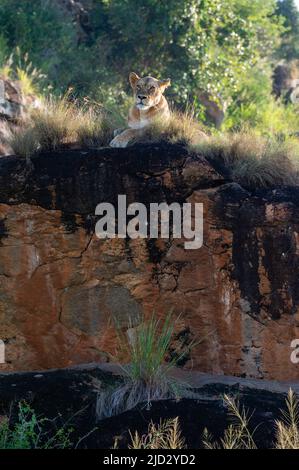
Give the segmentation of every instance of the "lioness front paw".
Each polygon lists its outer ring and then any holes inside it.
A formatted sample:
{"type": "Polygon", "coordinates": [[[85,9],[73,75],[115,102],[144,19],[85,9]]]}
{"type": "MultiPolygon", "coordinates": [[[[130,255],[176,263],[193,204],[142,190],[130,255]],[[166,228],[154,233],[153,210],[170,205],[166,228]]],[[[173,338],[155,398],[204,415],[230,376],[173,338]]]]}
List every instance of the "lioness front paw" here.
{"type": "Polygon", "coordinates": [[[121,138],[121,135],[117,135],[117,136],[113,138],[109,145],[111,146],[109,147],[120,148],[125,148],[127,145],[127,140],[121,138]]]}

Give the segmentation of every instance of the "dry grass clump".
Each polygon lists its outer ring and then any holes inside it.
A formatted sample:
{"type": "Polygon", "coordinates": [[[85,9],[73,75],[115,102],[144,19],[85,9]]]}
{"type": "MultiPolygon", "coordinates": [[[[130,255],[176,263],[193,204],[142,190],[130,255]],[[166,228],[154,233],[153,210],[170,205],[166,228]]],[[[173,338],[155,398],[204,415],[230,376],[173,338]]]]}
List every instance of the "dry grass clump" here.
{"type": "Polygon", "coordinates": [[[287,411],[281,410],[282,414],[282,420],[276,420],[276,438],[275,449],[299,449],[299,402],[294,393],[290,388],[286,401],[287,411]]]}
{"type": "Polygon", "coordinates": [[[201,152],[208,160],[218,168],[220,172],[224,172],[228,177],[246,187],[270,187],[284,185],[297,185],[299,181],[298,165],[299,159],[299,145],[298,140],[294,139],[283,141],[273,138],[268,138],[260,136],[251,131],[247,132],[243,132],[222,134],[210,136],[196,146],[196,150],[201,152]]]}
{"type": "MultiPolygon", "coordinates": [[[[123,383],[114,389],[105,391],[99,390],[97,401],[97,407],[96,411],[98,419],[101,419],[112,416],[133,408],[140,403],[145,403],[148,408],[152,401],[168,398],[180,398],[183,389],[186,390],[188,386],[174,378],[171,373],[175,367],[178,360],[184,356],[185,352],[178,358],[165,362],[171,343],[173,337],[175,322],[169,314],[163,323],[153,315],[149,320],[144,320],[134,331],[133,336],[123,335],[119,336],[121,348],[124,348],[129,356],[129,363],[121,366],[124,377],[123,383]]],[[[189,348],[194,346],[190,343],[189,348]]]]}
{"type": "Polygon", "coordinates": [[[224,401],[228,408],[228,412],[232,420],[232,422],[224,432],[224,436],[220,440],[220,442],[213,442],[210,434],[207,429],[204,430],[203,437],[203,447],[210,449],[257,449],[251,432],[248,427],[249,419],[248,414],[244,407],[240,407],[238,403],[231,397],[227,395],[224,395],[224,401]]]}
{"type": "MultiPolygon", "coordinates": [[[[244,407],[242,407],[230,396],[224,394],[224,401],[228,409],[232,422],[225,430],[223,437],[218,441],[213,441],[213,438],[206,428],[204,431],[202,443],[204,448],[209,449],[257,449],[254,439],[254,432],[250,431],[249,426],[250,417],[244,407]]],[[[131,440],[130,449],[181,449],[186,448],[185,441],[181,434],[178,416],[174,419],[161,421],[159,425],[155,425],[152,421],[149,425],[147,433],[140,436],[137,431],[133,434],[129,432],[131,440]]],[[[286,410],[281,410],[282,415],[282,419],[275,421],[276,432],[273,447],[276,449],[299,449],[299,403],[293,391],[290,388],[286,401],[286,410]]]]}
{"type": "Polygon", "coordinates": [[[38,152],[56,150],[66,145],[73,144],[78,145],[78,147],[95,147],[107,145],[113,134],[113,126],[104,115],[89,108],[80,107],[76,102],[70,102],[67,97],[59,100],[49,99],[38,109],[32,110],[30,117],[20,130],[11,133],[8,139],[8,143],[15,153],[27,158],[38,152]]]}
{"type": "Polygon", "coordinates": [[[95,110],[89,109],[78,113],[78,126],[76,131],[77,133],[77,142],[80,147],[85,148],[99,147],[108,145],[113,137],[113,126],[111,121],[103,114],[95,113],[95,110]]]}
{"type": "Polygon", "coordinates": [[[147,434],[143,435],[139,435],[137,430],[134,435],[129,431],[131,442],[130,449],[185,449],[185,440],[181,434],[178,417],[177,418],[162,421],[162,419],[159,424],[160,425],[156,425],[152,422],[149,424],[147,434]]]}
{"type": "MultiPolygon", "coordinates": [[[[237,402],[229,396],[225,395],[224,400],[228,408],[230,414],[234,422],[225,430],[223,438],[218,442],[213,442],[211,436],[205,428],[203,439],[203,444],[205,448],[214,449],[257,449],[256,445],[252,434],[248,427],[250,418],[244,408],[240,408],[237,402]]],[[[291,388],[286,399],[286,410],[281,410],[282,416],[282,420],[275,420],[275,429],[276,427],[275,440],[273,447],[276,449],[299,449],[299,402],[291,388]]]]}
{"type": "Polygon", "coordinates": [[[207,138],[207,137],[202,127],[194,118],[193,114],[190,112],[178,112],[172,111],[168,119],[155,118],[150,124],[141,130],[140,134],[129,144],[140,143],[151,143],[168,142],[173,144],[176,143],[181,143],[187,145],[195,145],[207,138]]]}
{"type": "Polygon", "coordinates": [[[18,155],[28,159],[34,154],[38,151],[38,144],[35,137],[33,134],[31,129],[24,127],[20,129],[11,130],[10,134],[5,141],[16,155],[18,155]]]}

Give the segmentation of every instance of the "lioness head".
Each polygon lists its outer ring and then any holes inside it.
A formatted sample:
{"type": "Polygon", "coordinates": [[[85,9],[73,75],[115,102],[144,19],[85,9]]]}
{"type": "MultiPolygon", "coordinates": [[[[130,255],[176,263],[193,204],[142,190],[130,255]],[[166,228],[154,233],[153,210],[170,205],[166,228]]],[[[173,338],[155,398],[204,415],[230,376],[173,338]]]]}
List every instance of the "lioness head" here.
{"type": "Polygon", "coordinates": [[[170,86],[170,79],[163,80],[159,80],[149,76],[141,78],[135,72],[131,72],[129,76],[129,80],[134,93],[136,107],[142,110],[145,110],[149,108],[158,104],[160,100],[162,95],[167,87],[170,86]]]}

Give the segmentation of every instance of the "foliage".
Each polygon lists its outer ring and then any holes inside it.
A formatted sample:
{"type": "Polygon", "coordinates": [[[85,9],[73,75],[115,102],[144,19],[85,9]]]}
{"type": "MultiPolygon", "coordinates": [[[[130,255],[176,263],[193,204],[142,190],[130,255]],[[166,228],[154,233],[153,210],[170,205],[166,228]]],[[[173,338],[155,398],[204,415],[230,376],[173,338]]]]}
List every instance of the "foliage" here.
{"type": "Polygon", "coordinates": [[[130,90],[127,77],[130,71],[172,78],[172,85],[167,94],[169,100],[180,110],[185,109],[191,104],[197,119],[205,120],[205,109],[200,100],[200,95],[203,90],[226,111],[226,118],[222,129],[236,129],[245,123],[268,135],[272,132],[287,134],[298,130],[298,110],[294,107],[285,108],[283,103],[275,101],[272,95],[272,72],[277,60],[298,57],[298,13],[292,0],[174,0],[163,2],[156,0],[94,0],[89,3],[89,23],[85,40],[78,35],[78,21],[71,17],[71,13],[58,6],[57,0],[24,1],[14,0],[0,0],[0,69],[7,73],[7,59],[12,54],[27,58],[21,66],[15,59],[10,67],[13,77],[21,78],[25,91],[46,90],[49,85],[55,95],[65,94],[71,87],[74,97],[87,97],[101,103],[106,110],[116,110],[125,118],[130,102],[130,90]]]}
{"type": "MultiPolygon", "coordinates": [[[[9,53],[9,50],[7,44],[6,39],[1,33],[0,36],[0,68],[2,63],[3,65],[9,53]]],[[[0,69],[0,76],[1,74],[1,67],[0,69]]]]}
{"type": "Polygon", "coordinates": [[[47,75],[56,92],[64,92],[71,86],[76,94],[83,96],[88,95],[103,102],[105,106],[126,104],[127,100],[123,91],[129,91],[127,77],[130,70],[135,70],[142,74],[149,74],[172,78],[171,100],[180,108],[191,102],[198,116],[202,116],[203,109],[198,99],[199,91],[204,90],[221,103],[231,104],[234,95],[239,92],[246,74],[260,63],[261,58],[267,60],[278,46],[283,22],[276,14],[276,0],[194,0],[161,2],[157,0],[132,0],[125,2],[121,0],[99,0],[91,2],[90,21],[90,31],[86,42],[79,40],[76,26],[54,0],[35,2],[28,0],[0,0],[0,26],[1,30],[0,57],[19,46],[22,54],[28,53],[33,66],[47,75]]]}
{"type": "Polygon", "coordinates": [[[18,417],[15,423],[11,424],[9,417],[4,417],[0,423],[0,449],[14,449],[63,448],[67,448],[71,446],[71,443],[69,437],[72,430],[68,430],[62,427],[53,431],[51,438],[45,426],[51,422],[45,418],[38,418],[32,408],[25,402],[22,401],[18,403],[18,417]]]}
{"type": "Polygon", "coordinates": [[[282,39],[281,44],[276,52],[277,58],[289,61],[293,59],[299,58],[299,13],[294,0],[282,0],[277,2],[277,14],[283,17],[284,24],[285,30],[282,34],[282,39]]]}
{"type": "Polygon", "coordinates": [[[233,98],[231,103],[227,110],[226,117],[223,126],[223,130],[237,130],[243,127],[252,128],[265,135],[281,134],[287,136],[295,132],[299,129],[299,105],[291,105],[293,104],[284,105],[280,100],[276,100],[272,94],[272,72],[268,65],[263,64],[263,66],[256,67],[244,75],[238,94],[233,94],[233,98]]]}
{"type": "Polygon", "coordinates": [[[3,64],[0,69],[0,75],[6,79],[17,80],[20,85],[21,91],[25,96],[29,95],[33,95],[38,96],[41,90],[45,91],[46,77],[41,71],[34,67],[32,63],[29,59],[28,53],[23,54],[18,46],[16,49],[3,64]]]}
{"type": "Polygon", "coordinates": [[[18,46],[22,54],[29,54],[30,59],[36,68],[41,68],[43,72],[50,75],[50,79],[53,77],[54,69],[60,74],[63,68],[68,67],[68,57],[75,40],[75,32],[73,27],[59,10],[49,1],[41,1],[21,0],[0,0],[0,26],[1,34],[5,37],[8,49],[13,52],[18,46]]]}
{"type": "Polygon", "coordinates": [[[119,69],[126,74],[131,68],[142,74],[150,73],[162,76],[171,76],[173,81],[172,94],[178,104],[190,100],[196,105],[196,98],[200,88],[205,90],[215,97],[221,95],[222,100],[229,100],[233,91],[237,91],[240,79],[243,75],[245,70],[249,70],[262,57],[278,44],[282,21],[275,17],[275,0],[267,0],[262,3],[258,0],[251,1],[245,0],[190,0],[182,2],[178,0],[171,0],[167,2],[160,2],[156,0],[147,0],[141,3],[137,0],[126,2],[119,0],[106,1],[107,28],[106,36],[111,44],[109,59],[112,63],[117,60],[119,69]],[[127,18],[139,18],[133,24],[127,18]]]}

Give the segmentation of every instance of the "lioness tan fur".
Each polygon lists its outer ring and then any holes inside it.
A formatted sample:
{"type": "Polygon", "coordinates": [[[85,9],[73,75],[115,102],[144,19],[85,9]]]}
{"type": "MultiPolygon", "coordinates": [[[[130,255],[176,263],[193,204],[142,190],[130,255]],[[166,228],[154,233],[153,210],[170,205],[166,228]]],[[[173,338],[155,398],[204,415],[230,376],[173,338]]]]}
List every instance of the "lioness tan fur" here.
{"type": "Polygon", "coordinates": [[[152,122],[154,118],[168,119],[169,115],[169,107],[166,99],[163,94],[165,90],[170,84],[170,79],[163,80],[159,80],[150,76],[140,78],[135,72],[130,72],[129,79],[133,91],[135,103],[130,109],[128,117],[128,124],[129,128],[124,130],[116,130],[114,139],[110,143],[110,147],[126,147],[131,140],[138,135],[139,136],[143,129],[152,122]]]}

